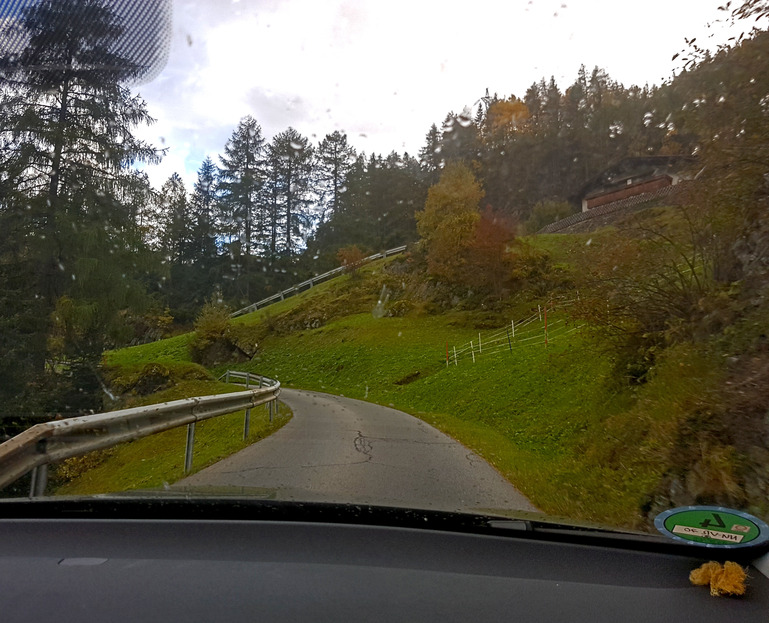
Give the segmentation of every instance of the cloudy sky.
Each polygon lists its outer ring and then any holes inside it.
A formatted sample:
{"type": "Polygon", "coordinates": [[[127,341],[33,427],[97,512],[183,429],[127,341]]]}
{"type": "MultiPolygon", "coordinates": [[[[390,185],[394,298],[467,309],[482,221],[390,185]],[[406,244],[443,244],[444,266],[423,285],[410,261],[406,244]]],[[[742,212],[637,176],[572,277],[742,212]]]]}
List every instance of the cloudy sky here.
{"type": "Polygon", "coordinates": [[[730,35],[723,26],[706,27],[724,13],[717,10],[719,0],[477,0],[463,2],[443,0],[173,0],[173,35],[168,63],[158,78],[134,89],[144,97],[157,123],[140,134],[169,151],[162,164],[148,171],[157,186],[175,170],[192,183],[202,158],[219,154],[240,118],[250,113],[260,123],[267,138],[291,126],[317,142],[333,130],[345,131],[352,145],[365,153],[418,152],[432,123],[440,124],[447,112],[472,107],[485,92],[522,96],[531,83],[554,75],[562,90],[574,81],[580,65],[604,67],[614,79],[626,85],[660,84],[681,65],[670,58],[687,47],[684,38],[697,37],[697,43],[722,41],[730,35]]]}

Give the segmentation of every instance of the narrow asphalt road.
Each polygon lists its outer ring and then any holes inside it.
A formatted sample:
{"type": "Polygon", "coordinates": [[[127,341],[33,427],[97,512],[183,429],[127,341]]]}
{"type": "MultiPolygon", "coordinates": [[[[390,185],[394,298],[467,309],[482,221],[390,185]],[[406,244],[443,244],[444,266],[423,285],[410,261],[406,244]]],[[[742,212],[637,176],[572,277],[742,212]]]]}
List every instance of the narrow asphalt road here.
{"type": "Polygon", "coordinates": [[[283,389],[280,398],[292,408],[294,416],[290,422],[271,436],[214,465],[178,482],[177,486],[204,487],[242,487],[246,490],[281,500],[319,501],[390,505],[445,510],[509,509],[535,511],[535,507],[493,468],[478,455],[419,419],[397,410],[357,400],[310,391],[283,389]]]}

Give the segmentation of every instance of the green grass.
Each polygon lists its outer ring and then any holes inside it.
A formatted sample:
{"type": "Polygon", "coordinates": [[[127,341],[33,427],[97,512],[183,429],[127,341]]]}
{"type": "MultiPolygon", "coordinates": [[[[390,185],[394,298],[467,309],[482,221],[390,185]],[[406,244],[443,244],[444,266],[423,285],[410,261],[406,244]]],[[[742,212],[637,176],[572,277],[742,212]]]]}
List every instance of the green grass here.
{"type": "MultiPolygon", "coordinates": [[[[633,387],[618,378],[611,348],[579,330],[552,340],[547,348],[537,341],[495,354],[485,353],[472,362],[469,357],[446,366],[446,348],[477,341],[479,329],[486,340],[493,328],[502,328],[507,313],[520,320],[539,302],[519,294],[506,302],[505,312],[463,310],[428,316],[418,303],[406,317],[376,318],[371,312],[383,283],[396,290],[401,277],[383,274],[380,263],[374,262],[356,280],[346,275],[236,320],[242,329],[252,332],[259,344],[257,356],[247,364],[222,366],[215,374],[233,367],[278,378],[284,386],[318,390],[393,406],[427,421],[483,456],[542,510],[553,515],[635,528],[647,525],[643,509],[671,466],[683,426],[702,396],[722,382],[718,364],[703,349],[681,348],[658,354],[654,370],[645,385],[633,387]],[[306,320],[323,317],[323,326],[308,330],[306,320]]],[[[552,264],[572,272],[588,265],[613,233],[607,229],[589,234],[535,236],[528,242],[550,255],[552,264]]],[[[133,370],[150,361],[161,361],[170,368],[188,361],[187,335],[166,341],[107,354],[109,364],[133,370]]],[[[566,310],[550,313],[549,322],[568,319],[566,310]]],[[[759,318],[744,330],[747,342],[759,318]]],[[[182,451],[177,451],[176,462],[181,465],[182,451]]]]}
{"type": "Polygon", "coordinates": [[[152,363],[172,363],[189,361],[188,346],[193,336],[192,332],[155,342],[108,352],[104,356],[104,363],[108,366],[119,367],[129,365],[137,366],[141,364],[152,363]]]}
{"type": "MultiPolygon", "coordinates": [[[[186,476],[183,472],[186,437],[186,427],[180,427],[128,443],[122,444],[99,455],[75,459],[74,469],[78,468],[78,461],[82,461],[87,469],[83,473],[55,489],[55,495],[85,495],[162,487],[186,476]]],[[[270,423],[266,404],[251,411],[249,439],[242,441],[244,418],[244,411],[206,420],[196,425],[192,474],[270,435],[288,422],[292,416],[290,409],[281,403],[278,416],[270,423]]],[[[200,381],[188,381],[137,402],[142,403],[163,402],[191,396],[206,395],[239,391],[233,385],[200,381]]]]}
{"type": "MultiPolygon", "coordinates": [[[[363,293],[365,305],[373,305],[380,269],[373,263],[356,283],[346,275],[236,320],[240,325],[262,326],[258,355],[248,364],[223,366],[216,374],[229,367],[270,375],[286,386],[323,391],[395,406],[436,426],[483,456],[545,512],[618,525],[638,525],[641,502],[659,474],[640,467],[630,474],[585,459],[585,447],[603,434],[602,423],[626,407],[628,396],[607,393],[613,363],[585,335],[574,333],[545,345],[519,346],[510,352],[479,356],[475,365],[468,359],[446,367],[446,342],[452,348],[477,339],[479,329],[488,336],[489,315],[482,312],[458,311],[433,316],[411,315],[400,318],[375,318],[370,311],[331,319],[321,328],[277,333],[266,328],[286,317],[316,308],[338,309],[340,300],[353,301],[357,292],[363,293]]],[[[113,365],[134,366],[157,359],[162,362],[187,361],[187,335],[167,341],[110,353],[106,361],[113,365]]],[[[519,319],[532,305],[523,301],[516,307],[519,319]]],[[[580,252],[586,241],[570,239],[569,246],[580,252]]],[[[555,236],[539,241],[544,246],[558,246],[555,236]]],[[[565,312],[559,312],[550,320],[565,319],[565,312]]],[[[176,453],[176,464],[181,465],[183,451],[176,453]]],[[[565,248],[562,259],[568,260],[570,250],[565,248]]]]}
{"type": "Polygon", "coordinates": [[[510,352],[477,356],[475,365],[468,359],[445,366],[446,340],[453,346],[477,338],[478,330],[468,326],[466,315],[456,313],[424,318],[375,318],[370,314],[357,314],[317,329],[265,340],[259,357],[241,368],[253,371],[268,371],[285,385],[328,392],[390,405],[416,415],[467,445],[489,461],[540,508],[549,513],[626,525],[639,524],[638,510],[643,496],[658,475],[639,469],[631,475],[584,461],[584,440],[602,434],[602,422],[625,406],[627,396],[607,396],[608,377],[613,369],[610,361],[598,351],[589,337],[574,333],[549,345],[521,346],[510,352]]]}

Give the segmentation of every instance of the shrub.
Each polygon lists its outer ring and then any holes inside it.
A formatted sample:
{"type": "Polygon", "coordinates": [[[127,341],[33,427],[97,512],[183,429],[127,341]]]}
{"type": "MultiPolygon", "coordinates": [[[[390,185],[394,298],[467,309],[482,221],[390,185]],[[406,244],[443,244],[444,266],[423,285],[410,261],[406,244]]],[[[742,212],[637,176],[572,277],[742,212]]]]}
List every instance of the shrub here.
{"type": "Polygon", "coordinates": [[[229,308],[221,303],[208,300],[195,321],[195,337],[190,341],[189,348],[190,356],[195,362],[205,366],[213,366],[229,361],[242,361],[250,358],[238,345],[231,321],[229,308]]]}
{"type": "Polygon", "coordinates": [[[352,275],[356,274],[358,270],[362,265],[365,258],[364,251],[356,245],[349,245],[339,249],[337,252],[337,259],[341,265],[345,267],[345,272],[352,275]]]}
{"type": "Polygon", "coordinates": [[[545,201],[541,201],[533,207],[529,217],[525,222],[525,229],[528,234],[534,234],[544,227],[576,213],[578,209],[567,202],[545,201]]]}

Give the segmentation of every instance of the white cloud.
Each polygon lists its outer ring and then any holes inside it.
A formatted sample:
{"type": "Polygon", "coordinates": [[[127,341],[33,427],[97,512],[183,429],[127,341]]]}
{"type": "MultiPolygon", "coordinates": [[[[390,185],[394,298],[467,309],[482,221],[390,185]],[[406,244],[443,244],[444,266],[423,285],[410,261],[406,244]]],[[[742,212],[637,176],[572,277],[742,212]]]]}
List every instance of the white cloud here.
{"type": "Polygon", "coordinates": [[[163,177],[174,167],[186,167],[185,178],[194,181],[194,172],[204,155],[219,153],[240,118],[251,113],[261,124],[267,139],[290,126],[318,140],[333,130],[346,130],[353,145],[368,152],[418,151],[431,123],[440,123],[447,112],[472,105],[488,88],[493,93],[522,95],[530,84],[553,74],[563,90],[573,81],[580,65],[605,67],[613,78],[625,84],[659,83],[675,70],[671,56],[685,47],[684,37],[707,36],[704,25],[719,15],[716,2],[711,6],[701,0],[647,0],[643,3],[620,3],[615,0],[476,0],[472,3],[446,0],[331,0],[269,0],[258,2],[215,0],[179,0],[175,6],[174,39],[168,66],[156,81],[139,89],[159,123],[142,136],[156,142],[164,136],[170,154],[161,168],[163,177]]]}

